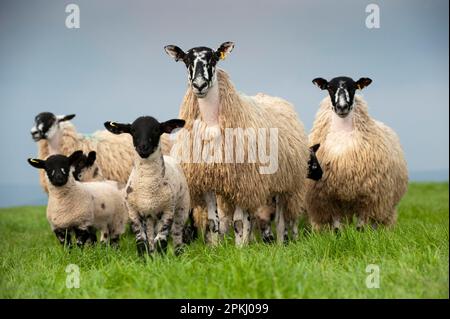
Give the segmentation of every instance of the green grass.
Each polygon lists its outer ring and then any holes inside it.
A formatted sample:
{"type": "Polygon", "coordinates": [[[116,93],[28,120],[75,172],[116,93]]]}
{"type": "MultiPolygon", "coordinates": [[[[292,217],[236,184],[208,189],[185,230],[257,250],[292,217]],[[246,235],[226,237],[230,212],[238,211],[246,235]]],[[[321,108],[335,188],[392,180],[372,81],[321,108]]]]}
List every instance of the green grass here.
{"type": "Polygon", "coordinates": [[[198,241],[191,245],[183,256],[177,258],[172,254],[143,262],[136,255],[133,237],[128,233],[118,250],[98,246],[82,249],[63,250],[52,233],[46,220],[44,207],[19,207],[0,210],[0,297],[5,298],[449,298],[449,210],[448,183],[442,184],[411,184],[408,193],[400,204],[398,225],[392,230],[385,230],[358,232],[349,226],[338,236],[330,232],[310,234],[304,231],[299,241],[286,246],[268,245],[254,243],[243,249],[235,248],[229,238],[220,246],[215,248],[207,247],[198,241]],[[66,289],[66,267],[71,263],[80,267],[80,289],[66,289]],[[365,283],[367,275],[366,266],[374,263],[380,267],[380,289],[368,289],[365,283]]]}

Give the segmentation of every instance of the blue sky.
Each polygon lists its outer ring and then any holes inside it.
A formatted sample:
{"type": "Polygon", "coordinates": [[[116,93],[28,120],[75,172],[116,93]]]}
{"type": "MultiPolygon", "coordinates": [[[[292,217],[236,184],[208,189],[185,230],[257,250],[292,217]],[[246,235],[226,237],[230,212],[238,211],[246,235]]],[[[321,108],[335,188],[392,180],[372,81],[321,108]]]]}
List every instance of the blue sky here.
{"type": "Polygon", "coordinates": [[[344,74],[354,78],[369,77],[374,81],[363,93],[373,117],[386,123],[397,131],[403,145],[411,174],[419,179],[448,179],[449,129],[449,84],[448,1],[361,1],[357,0],[329,1],[158,1],[11,1],[0,0],[0,104],[2,108],[0,127],[2,155],[0,159],[0,205],[31,203],[40,197],[37,172],[26,163],[25,159],[36,154],[37,149],[29,134],[35,115],[42,111],[77,114],[74,123],[81,132],[89,133],[102,128],[102,123],[107,120],[130,121],[140,115],[152,115],[161,120],[175,118],[186,87],[186,72],[183,65],[170,59],[163,50],[164,45],[175,44],[185,49],[200,45],[216,47],[225,41],[235,41],[235,49],[221,67],[227,70],[238,89],[248,94],[260,92],[283,97],[294,103],[301,119],[309,131],[323,93],[311,84],[314,77],[330,78],[344,74]],[[66,29],[65,6],[70,3],[78,4],[81,12],[81,29],[66,29]],[[381,15],[381,29],[367,29],[365,8],[368,3],[378,3],[381,15]]]}

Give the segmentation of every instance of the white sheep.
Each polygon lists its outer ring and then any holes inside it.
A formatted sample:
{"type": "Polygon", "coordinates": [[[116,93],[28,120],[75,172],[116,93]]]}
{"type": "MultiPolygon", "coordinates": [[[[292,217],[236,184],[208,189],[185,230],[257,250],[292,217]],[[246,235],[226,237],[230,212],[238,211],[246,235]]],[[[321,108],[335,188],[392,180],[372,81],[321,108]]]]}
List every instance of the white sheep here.
{"type": "Polygon", "coordinates": [[[163,133],[170,133],[175,129],[183,126],[185,121],[175,119],[160,123],[156,119],[147,116],[138,118],[131,124],[123,124],[112,122],[105,122],[105,127],[114,134],[128,133],[133,137],[133,141],[136,151],[133,169],[126,186],[126,198],[132,229],[136,236],[137,250],[140,255],[153,253],[155,248],[160,252],[166,251],[169,232],[171,231],[176,255],[181,254],[183,246],[183,229],[188,218],[190,207],[189,189],[185,177],[181,168],[171,156],[163,156],[161,152],[160,138],[163,133]]]}
{"type": "Polygon", "coordinates": [[[308,181],[308,189],[306,197],[307,210],[314,228],[320,228],[325,225],[332,227],[337,230],[341,228],[343,222],[350,221],[353,216],[357,216],[357,227],[360,228],[369,223],[375,226],[378,224],[391,225],[395,223],[397,215],[396,206],[407,190],[408,178],[407,166],[399,140],[394,131],[382,123],[372,119],[368,113],[367,105],[361,96],[355,96],[356,90],[364,88],[372,82],[369,78],[362,78],[355,82],[349,77],[338,77],[328,81],[319,77],[312,82],[323,90],[328,90],[329,96],[324,99],[317,114],[309,139],[311,144],[322,144],[316,154],[323,170],[323,177],[317,181],[308,181]]]}
{"type": "Polygon", "coordinates": [[[125,201],[122,193],[118,189],[115,183],[105,182],[89,182],[83,183],[76,181],[73,175],[73,164],[83,155],[82,151],[76,151],[68,157],[61,155],[50,155],[47,160],[35,159],[28,159],[29,164],[36,168],[44,170],[46,174],[49,196],[47,208],[47,218],[53,231],[62,245],[71,244],[71,233],[74,232],[78,245],[82,246],[87,242],[96,242],[96,230],[100,231],[102,243],[108,241],[114,245],[118,244],[120,235],[124,232],[128,216],[125,201]]]}
{"type": "Polygon", "coordinates": [[[283,99],[260,93],[255,96],[246,96],[237,92],[225,71],[216,69],[216,64],[234,48],[233,42],[224,42],[217,51],[206,47],[197,47],[185,52],[177,46],[171,45],[165,47],[166,52],[177,61],[183,61],[188,69],[189,87],[180,108],[179,117],[186,120],[186,130],[178,134],[176,147],[171,152],[180,158],[190,189],[193,206],[207,206],[208,230],[213,233],[213,243],[217,242],[220,228],[219,217],[228,214],[219,211],[216,202],[216,195],[236,209],[231,213],[237,246],[248,243],[251,228],[249,212],[253,215],[258,208],[275,197],[277,203],[276,207],[277,241],[282,242],[286,236],[286,219],[297,221],[298,215],[303,209],[308,156],[307,139],[303,126],[291,104],[283,99]],[[278,148],[274,151],[278,167],[274,170],[261,160],[243,162],[233,161],[227,163],[226,154],[226,129],[246,129],[249,134],[243,147],[243,158],[247,159],[258,150],[266,150],[270,143],[278,148]],[[207,154],[214,144],[214,160],[210,162],[196,158],[196,154],[207,154]],[[247,143],[253,131],[258,136],[260,144],[251,146],[247,143]],[[184,156],[186,148],[193,153],[184,156]],[[267,171],[261,172],[261,166],[266,166],[267,171]]]}

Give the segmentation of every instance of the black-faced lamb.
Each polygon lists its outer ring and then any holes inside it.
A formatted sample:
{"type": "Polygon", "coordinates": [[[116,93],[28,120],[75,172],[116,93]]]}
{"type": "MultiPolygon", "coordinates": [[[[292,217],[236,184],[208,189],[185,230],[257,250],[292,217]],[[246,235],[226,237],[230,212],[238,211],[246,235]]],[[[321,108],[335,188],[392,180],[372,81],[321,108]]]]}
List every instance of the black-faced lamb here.
{"type": "Polygon", "coordinates": [[[166,252],[168,237],[171,230],[176,255],[181,253],[183,246],[183,228],[188,218],[190,207],[189,189],[183,171],[175,159],[169,156],[163,156],[161,152],[160,138],[163,133],[171,133],[174,129],[183,127],[185,122],[181,120],[175,119],[160,123],[152,117],[147,116],[138,118],[131,124],[124,124],[113,122],[105,122],[105,127],[114,134],[128,133],[132,136],[134,146],[136,150],[133,169],[126,186],[126,200],[133,231],[136,237],[137,250],[140,255],[152,254],[156,248],[159,252],[166,252]]]}
{"type": "Polygon", "coordinates": [[[83,183],[76,181],[73,175],[73,165],[84,154],[80,150],[73,153],[68,157],[59,154],[49,156],[47,160],[35,159],[28,159],[29,164],[45,171],[49,193],[47,209],[47,218],[53,230],[61,244],[71,244],[71,234],[75,233],[77,244],[81,246],[88,242],[96,242],[96,230],[100,231],[102,242],[109,242],[114,245],[118,244],[120,235],[124,232],[128,216],[125,201],[122,194],[118,189],[115,183],[105,182],[87,182],[83,183]]]}

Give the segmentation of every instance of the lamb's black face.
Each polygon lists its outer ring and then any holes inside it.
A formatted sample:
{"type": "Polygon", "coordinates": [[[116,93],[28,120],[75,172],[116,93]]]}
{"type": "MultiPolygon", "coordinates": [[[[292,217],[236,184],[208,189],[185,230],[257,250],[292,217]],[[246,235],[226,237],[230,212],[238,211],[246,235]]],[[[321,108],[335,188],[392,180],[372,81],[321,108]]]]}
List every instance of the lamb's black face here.
{"type": "Polygon", "coordinates": [[[160,123],[154,118],[149,116],[138,117],[132,124],[124,124],[113,122],[105,122],[105,126],[110,132],[115,134],[128,133],[132,135],[134,147],[136,151],[141,158],[147,158],[156,151],[159,145],[160,137],[163,133],[171,133],[176,128],[183,127],[186,121],[175,119],[160,123]]]}
{"type": "Polygon", "coordinates": [[[71,156],[67,157],[63,155],[53,155],[47,158],[47,160],[32,159],[28,159],[29,164],[37,168],[44,169],[52,185],[59,187],[63,186],[67,183],[69,179],[70,169],[73,164],[83,155],[82,151],[75,151],[71,156]]]}
{"type": "Polygon", "coordinates": [[[307,178],[311,179],[316,181],[321,179],[323,174],[320,164],[316,156],[316,153],[320,146],[320,144],[316,144],[310,148],[310,157],[308,161],[308,169],[307,178]]]}
{"type": "Polygon", "coordinates": [[[87,155],[82,154],[82,155],[73,165],[74,169],[73,174],[75,180],[80,181],[82,178],[83,173],[93,165],[96,159],[96,151],[92,151],[87,155]]]}
{"type": "Polygon", "coordinates": [[[334,112],[340,117],[344,118],[351,112],[353,108],[354,100],[355,93],[357,89],[361,89],[369,85],[372,81],[368,78],[361,78],[356,82],[352,79],[348,77],[337,77],[328,82],[321,78],[317,78],[313,80],[313,83],[323,90],[327,90],[330,96],[333,107],[334,112]]]}
{"type": "Polygon", "coordinates": [[[35,125],[31,129],[31,134],[34,141],[38,141],[42,139],[52,138],[51,137],[56,131],[60,122],[66,121],[71,119],[76,116],[73,114],[69,115],[57,116],[50,112],[43,112],[38,114],[35,118],[35,125]]]}
{"type": "Polygon", "coordinates": [[[215,84],[216,78],[216,66],[218,61],[225,58],[226,54],[232,51],[234,44],[231,42],[226,42],[221,45],[217,51],[207,47],[196,47],[189,50],[186,53],[177,46],[169,45],[165,47],[165,51],[177,61],[182,60],[187,66],[189,83],[194,93],[198,98],[202,98],[206,96],[210,88],[215,84]]]}

